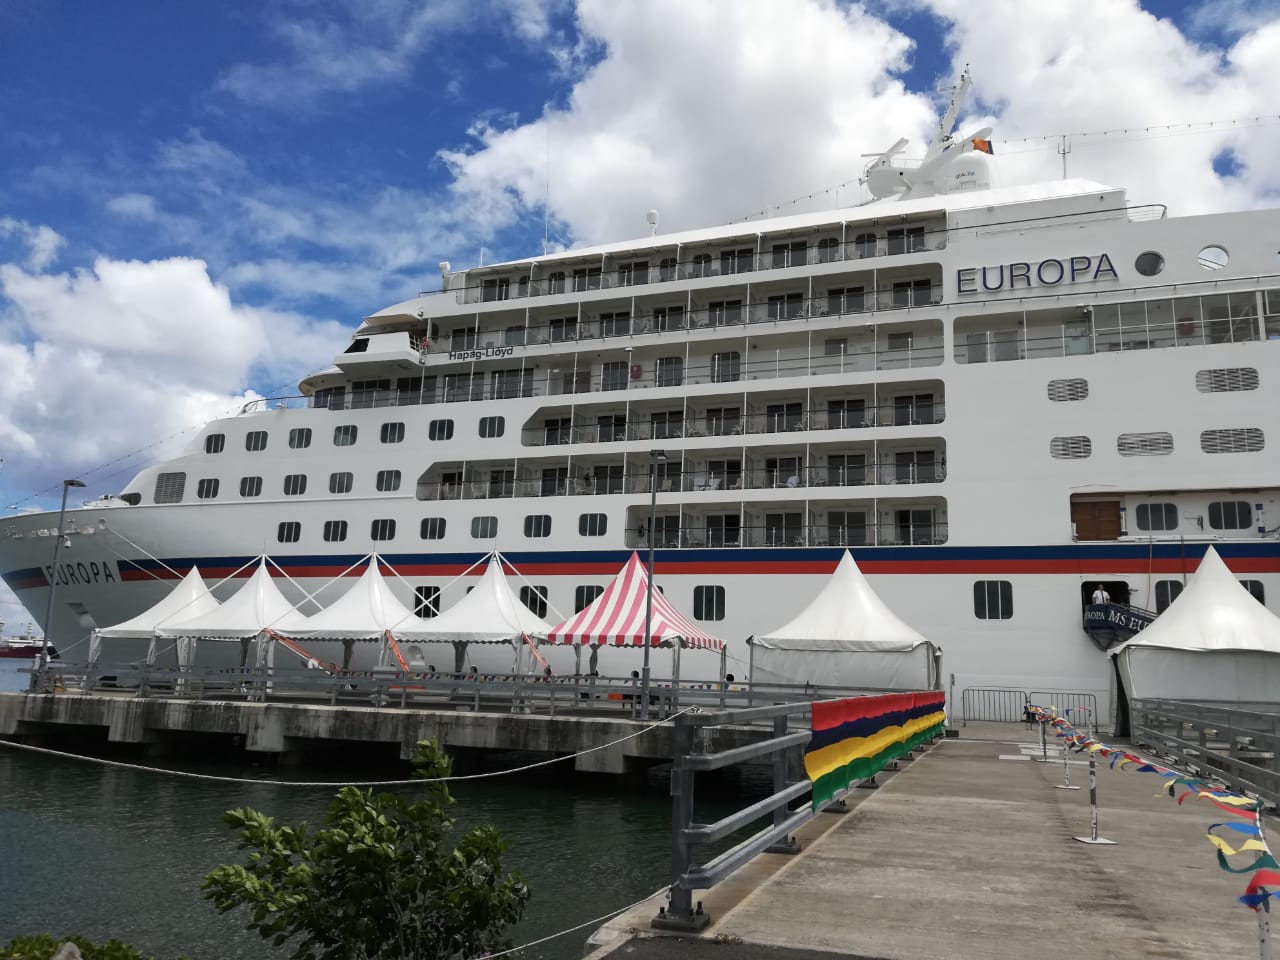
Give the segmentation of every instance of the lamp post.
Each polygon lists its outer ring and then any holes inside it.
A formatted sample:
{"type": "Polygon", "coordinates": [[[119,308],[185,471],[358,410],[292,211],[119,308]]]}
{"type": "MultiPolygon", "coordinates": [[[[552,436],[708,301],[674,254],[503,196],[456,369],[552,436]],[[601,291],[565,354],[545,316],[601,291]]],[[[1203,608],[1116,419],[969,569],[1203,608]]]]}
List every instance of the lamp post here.
{"type": "Polygon", "coordinates": [[[57,562],[64,535],[63,526],[69,488],[85,488],[85,483],[77,479],[63,480],[63,490],[55,539],[49,583],[49,590],[44,620],[41,653],[41,669],[47,668],[49,660],[49,638],[57,579],[57,562]]]}
{"type": "Polygon", "coordinates": [[[650,650],[652,634],[652,623],[654,560],[654,554],[656,535],[656,465],[668,461],[663,450],[651,450],[650,476],[651,496],[651,507],[648,539],[649,543],[647,571],[647,581],[645,627],[641,681],[641,704],[640,717],[642,721],[647,720],[649,711],[650,666],[650,650]]]}

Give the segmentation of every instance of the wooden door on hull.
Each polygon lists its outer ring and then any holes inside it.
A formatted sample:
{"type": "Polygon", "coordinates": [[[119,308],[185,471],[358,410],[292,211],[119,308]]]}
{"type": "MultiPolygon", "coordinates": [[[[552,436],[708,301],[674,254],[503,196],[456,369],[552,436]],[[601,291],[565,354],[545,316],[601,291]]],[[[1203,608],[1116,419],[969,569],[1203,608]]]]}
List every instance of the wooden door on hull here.
{"type": "Polygon", "coordinates": [[[1082,541],[1117,540],[1121,534],[1121,504],[1119,500],[1105,501],[1074,501],[1071,505],[1071,516],[1075,539],[1082,541]]]}

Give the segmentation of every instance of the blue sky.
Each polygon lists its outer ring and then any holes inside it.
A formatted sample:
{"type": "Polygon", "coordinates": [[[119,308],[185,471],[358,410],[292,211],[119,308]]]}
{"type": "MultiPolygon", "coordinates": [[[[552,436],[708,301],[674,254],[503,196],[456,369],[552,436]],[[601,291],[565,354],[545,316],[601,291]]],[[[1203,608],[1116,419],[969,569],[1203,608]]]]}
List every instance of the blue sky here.
{"type": "Polygon", "coordinates": [[[1133,202],[1167,202],[1177,214],[1275,204],[1277,124],[1218,129],[1211,122],[1276,112],[1280,78],[1280,16],[1273,3],[1226,0],[1192,3],[1121,0],[882,0],[864,5],[822,0],[342,0],[196,4],[0,2],[0,507],[46,505],[62,476],[85,475],[92,494],[118,491],[132,472],[209,418],[327,363],[361,316],[438,283],[438,261],[459,266],[538,253],[547,211],[555,246],[643,235],[645,211],[659,208],[664,231],[723,222],[769,208],[833,206],[855,200],[863,154],[905,136],[921,150],[938,107],[937,89],[971,62],[976,84],[961,130],[994,123],[999,154],[1019,179],[1061,175],[1054,142],[1025,137],[1183,122],[1199,125],[1194,136],[1073,139],[1071,174],[1132,187],[1133,202]]]}

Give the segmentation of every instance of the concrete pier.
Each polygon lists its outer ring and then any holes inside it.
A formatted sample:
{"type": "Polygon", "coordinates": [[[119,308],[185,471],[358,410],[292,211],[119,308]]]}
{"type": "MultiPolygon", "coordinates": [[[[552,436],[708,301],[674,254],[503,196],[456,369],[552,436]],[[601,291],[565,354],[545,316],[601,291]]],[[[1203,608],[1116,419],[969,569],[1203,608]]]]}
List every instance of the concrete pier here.
{"type": "Polygon", "coordinates": [[[1038,735],[1019,724],[970,724],[960,739],[941,741],[842,816],[822,815],[799,832],[804,848],[798,856],[762,855],[724,884],[700,895],[713,922],[698,938],[654,934],[648,927],[663,896],[597,930],[591,959],[662,960],[731,956],[736,960],[815,960],[836,955],[874,960],[1086,960],[1148,957],[1169,960],[1258,956],[1256,914],[1237,902],[1248,877],[1222,872],[1204,831],[1231,815],[1190,799],[1181,806],[1159,793],[1163,779],[1127,771],[1099,770],[1100,835],[1117,841],[1115,846],[1088,846],[1071,838],[1090,834],[1086,764],[1072,754],[1071,781],[1085,790],[1056,790],[1063,781],[1062,759],[1051,739],[1050,754],[1057,762],[1039,763],[1038,735]]]}
{"type": "MultiPolygon", "coordinates": [[[[252,753],[285,757],[291,752],[338,741],[398,745],[400,758],[410,759],[419,740],[437,737],[446,748],[520,752],[542,757],[565,756],[611,744],[645,727],[619,705],[603,715],[534,715],[414,706],[408,708],[292,703],[137,698],[125,695],[99,695],[0,693],[0,737],[61,745],[73,751],[76,737],[89,734],[118,744],[181,743],[184,738],[219,736],[234,738],[252,753]]],[[[584,772],[628,776],[671,758],[671,728],[664,725],[622,742],[575,758],[575,769],[584,772]]],[[[726,727],[713,730],[714,749],[728,749],[764,737],[764,732],[726,727]]]]}

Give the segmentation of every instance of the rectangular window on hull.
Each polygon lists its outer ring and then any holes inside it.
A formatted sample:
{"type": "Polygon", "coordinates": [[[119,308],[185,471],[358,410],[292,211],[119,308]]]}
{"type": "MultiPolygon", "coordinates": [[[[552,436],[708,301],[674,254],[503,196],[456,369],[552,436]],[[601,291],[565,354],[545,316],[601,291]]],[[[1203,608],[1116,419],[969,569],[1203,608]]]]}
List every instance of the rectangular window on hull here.
{"type": "Polygon", "coordinates": [[[376,489],[380,492],[393,492],[399,490],[401,483],[402,475],[400,470],[383,470],[377,472],[376,479],[376,489]]]}
{"type": "Polygon", "coordinates": [[[1135,512],[1136,523],[1139,530],[1148,531],[1169,531],[1177,528],[1177,512],[1174,503],[1144,503],[1138,505],[1135,512]]]}
{"type": "Polygon", "coordinates": [[[491,539],[497,536],[497,516],[478,516],[472,518],[471,529],[471,534],[474,539],[491,539]]]}
{"type": "Polygon", "coordinates": [[[427,517],[422,519],[420,527],[420,535],[423,540],[436,540],[444,538],[446,529],[446,518],[442,517],[427,517]]]}
{"type": "Polygon", "coordinates": [[[1168,608],[1173,601],[1181,594],[1184,584],[1178,580],[1162,580],[1155,583],[1155,601],[1157,614],[1161,613],[1168,608]]]}
{"type": "Polygon", "coordinates": [[[291,449],[304,449],[310,446],[312,438],[312,428],[292,428],[289,433],[288,444],[291,449]]]}
{"type": "Polygon", "coordinates": [[[348,521],[344,520],[331,520],[325,522],[323,529],[323,539],[327,542],[342,542],[347,538],[348,528],[348,521]]]}
{"type": "Polygon", "coordinates": [[[289,522],[282,522],[278,525],[277,536],[278,542],[283,543],[292,543],[300,541],[301,526],[299,522],[289,522]]]}
{"type": "Polygon", "coordinates": [[[210,434],[205,439],[205,443],[204,447],[206,454],[215,454],[223,452],[225,448],[225,434],[210,434]]]}
{"type": "Polygon", "coordinates": [[[287,496],[297,496],[305,494],[307,483],[307,478],[305,474],[295,474],[291,475],[285,475],[283,483],[283,493],[287,496]]]}
{"type": "Polygon", "coordinates": [[[396,530],[396,521],[393,519],[374,519],[371,525],[371,539],[375,541],[388,541],[394,539],[396,530]]]}
{"type": "Polygon", "coordinates": [[[1252,523],[1252,513],[1250,504],[1245,501],[1216,501],[1209,504],[1208,512],[1210,528],[1216,530],[1228,530],[1247,529],[1252,523]]]}
{"type": "Polygon", "coordinates": [[[343,494],[351,492],[353,485],[353,473],[349,472],[338,472],[331,474],[329,481],[329,489],[331,494],[343,494]]]}
{"type": "Polygon", "coordinates": [[[382,423],[380,430],[380,442],[384,444],[394,444],[403,442],[405,434],[405,423],[397,421],[382,423]]]}
{"type": "Polygon", "coordinates": [[[259,452],[266,449],[268,436],[266,431],[251,431],[246,435],[245,444],[245,449],[250,452],[259,452]]]}
{"type": "Polygon", "coordinates": [[[607,515],[602,513],[587,513],[579,516],[579,535],[584,536],[605,536],[607,528],[607,515]]]}
{"type": "Polygon", "coordinates": [[[546,616],[548,607],[548,587],[539,585],[525,585],[520,588],[520,601],[536,616],[541,618],[546,616]]]}
{"type": "Polygon", "coordinates": [[[974,613],[978,619],[1008,619],[1012,617],[1013,610],[1011,581],[975,581],[974,586],[974,613]]]}
{"type": "Polygon", "coordinates": [[[694,587],[694,619],[705,621],[716,621],[723,620],[725,616],[725,587],[716,585],[694,587]]]}
{"type": "Polygon", "coordinates": [[[414,611],[416,616],[425,619],[433,618],[440,613],[440,587],[431,585],[415,587],[415,602],[414,611]]]}
{"type": "Polygon", "coordinates": [[[246,498],[253,498],[261,495],[263,480],[261,476],[252,476],[250,477],[242,477],[240,481],[240,496],[246,498]]]}
{"type": "Polygon", "coordinates": [[[524,535],[529,538],[542,538],[550,536],[551,530],[551,515],[529,515],[524,518],[524,535]]]}
{"type": "Polygon", "coordinates": [[[592,603],[602,594],[604,590],[603,586],[595,585],[581,585],[575,588],[575,613],[580,612],[592,603]]]}
{"type": "Polygon", "coordinates": [[[334,437],[333,442],[335,446],[347,446],[355,444],[357,437],[357,426],[353,424],[347,424],[334,427],[334,437]]]}
{"type": "Polygon", "coordinates": [[[200,499],[212,499],[217,497],[220,485],[220,481],[215,478],[198,480],[197,491],[197,497],[200,499]]]}

